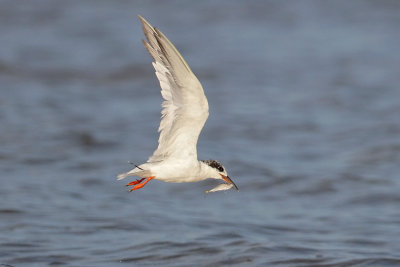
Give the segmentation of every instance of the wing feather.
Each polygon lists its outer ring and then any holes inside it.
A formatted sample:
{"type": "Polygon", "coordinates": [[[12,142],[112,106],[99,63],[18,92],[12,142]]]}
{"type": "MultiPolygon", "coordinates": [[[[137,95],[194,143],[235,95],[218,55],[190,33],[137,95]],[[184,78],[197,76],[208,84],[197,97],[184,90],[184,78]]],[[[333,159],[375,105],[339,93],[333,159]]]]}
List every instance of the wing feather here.
{"type": "Polygon", "coordinates": [[[147,162],[161,161],[171,157],[176,158],[188,159],[189,158],[197,160],[197,142],[201,131],[209,115],[208,102],[200,83],[176,48],[161,31],[149,24],[144,18],[139,15],[142,25],[143,30],[147,40],[143,40],[144,45],[147,50],[154,60],[153,65],[157,77],[160,83],[161,90],[161,94],[164,99],[162,104],[161,119],[160,125],[158,130],[160,134],[157,148],[147,162]]]}

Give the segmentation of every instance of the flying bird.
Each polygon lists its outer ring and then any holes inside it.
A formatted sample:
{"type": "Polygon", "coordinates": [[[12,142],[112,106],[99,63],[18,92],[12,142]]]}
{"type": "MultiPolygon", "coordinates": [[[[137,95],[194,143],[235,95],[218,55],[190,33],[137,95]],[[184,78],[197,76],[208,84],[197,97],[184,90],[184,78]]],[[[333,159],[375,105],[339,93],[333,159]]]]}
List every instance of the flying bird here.
{"type": "Polygon", "coordinates": [[[118,180],[131,176],[137,176],[141,178],[126,184],[133,187],[128,191],[132,191],[142,188],[152,179],[175,183],[202,181],[209,178],[219,179],[224,182],[208,192],[220,191],[232,188],[238,189],[234,182],[230,179],[224,166],[216,160],[197,160],[197,142],[201,131],[209,115],[208,102],[201,84],[181,55],[175,47],[161,31],[153,26],[139,15],[143,31],[147,40],[143,40],[143,44],[154,60],[152,64],[160,84],[163,99],[159,132],[158,147],[146,162],[125,173],[118,174],[118,180]]]}

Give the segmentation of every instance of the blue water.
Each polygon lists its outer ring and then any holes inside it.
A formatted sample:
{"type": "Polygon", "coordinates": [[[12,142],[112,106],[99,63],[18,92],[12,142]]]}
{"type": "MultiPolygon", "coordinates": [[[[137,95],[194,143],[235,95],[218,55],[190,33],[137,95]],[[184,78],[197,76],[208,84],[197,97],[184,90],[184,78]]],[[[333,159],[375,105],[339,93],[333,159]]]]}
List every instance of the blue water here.
{"type": "Polygon", "coordinates": [[[400,1],[202,1],[196,2],[160,1],[14,1],[0,1],[0,266],[234,266],[400,266],[400,87],[400,1]],[[202,83],[209,101],[210,116],[200,137],[198,149],[200,159],[218,159],[241,190],[204,194],[218,183],[211,180],[198,183],[170,184],[152,180],[141,190],[129,193],[123,181],[116,181],[116,174],[131,169],[128,160],[140,164],[148,158],[156,147],[161,98],[149,55],[142,46],[143,35],[136,14],[141,14],[161,30],[174,42],[202,83]]]}

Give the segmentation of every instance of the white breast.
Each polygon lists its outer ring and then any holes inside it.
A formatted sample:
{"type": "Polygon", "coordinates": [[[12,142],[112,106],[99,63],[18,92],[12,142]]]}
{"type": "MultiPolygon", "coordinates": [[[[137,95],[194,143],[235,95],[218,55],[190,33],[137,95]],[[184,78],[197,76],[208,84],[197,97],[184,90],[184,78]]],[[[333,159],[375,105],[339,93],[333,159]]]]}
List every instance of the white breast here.
{"type": "Polygon", "coordinates": [[[155,176],[155,179],[160,180],[167,182],[179,183],[186,182],[195,182],[203,180],[207,178],[202,175],[199,162],[194,160],[194,162],[185,160],[168,160],[160,162],[148,163],[151,170],[152,175],[155,176]]]}

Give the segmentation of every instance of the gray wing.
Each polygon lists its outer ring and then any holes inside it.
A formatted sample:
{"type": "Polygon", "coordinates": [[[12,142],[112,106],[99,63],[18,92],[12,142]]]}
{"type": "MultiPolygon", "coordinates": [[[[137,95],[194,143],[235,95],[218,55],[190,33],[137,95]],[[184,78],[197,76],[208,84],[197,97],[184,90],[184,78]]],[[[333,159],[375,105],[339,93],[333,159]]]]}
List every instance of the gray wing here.
{"type": "Polygon", "coordinates": [[[162,104],[161,119],[160,125],[158,130],[160,134],[158,142],[158,147],[148,161],[151,162],[164,160],[168,158],[197,159],[197,142],[201,131],[208,117],[209,113],[208,102],[201,85],[199,81],[183,58],[174,46],[163,33],[149,24],[144,18],[139,15],[147,41],[143,41],[144,45],[154,60],[153,64],[156,75],[160,83],[162,96],[164,100],[162,104]]]}

